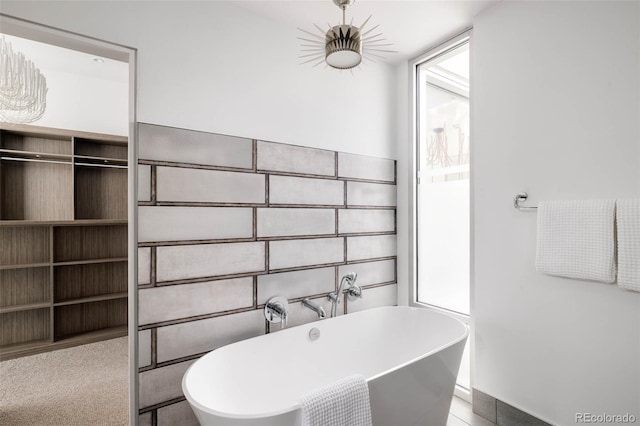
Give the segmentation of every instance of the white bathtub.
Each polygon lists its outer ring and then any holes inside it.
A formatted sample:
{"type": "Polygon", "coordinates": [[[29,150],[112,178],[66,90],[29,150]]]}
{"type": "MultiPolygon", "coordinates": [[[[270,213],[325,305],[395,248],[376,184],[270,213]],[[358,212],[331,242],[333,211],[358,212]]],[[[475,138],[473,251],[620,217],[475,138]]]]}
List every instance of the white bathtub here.
{"type": "Polygon", "coordinates": [[[249,425],[272,426],[301,425],[299,399],[304,393],[352,374],[363,374],[369,385],[373,423],[378,426],[442,426],[446,424],[458,370],[468,332],[467,326],[455,319],[426,309],[403,307],[382,307],[311,323],[243,341],[214,350],[194,363],[185,374],[182,384],[184,394],[202,425],[244,426],[249,425]],[[320,331],[319,339],[312,341],[308,335],[313,327],[320,331]]]}

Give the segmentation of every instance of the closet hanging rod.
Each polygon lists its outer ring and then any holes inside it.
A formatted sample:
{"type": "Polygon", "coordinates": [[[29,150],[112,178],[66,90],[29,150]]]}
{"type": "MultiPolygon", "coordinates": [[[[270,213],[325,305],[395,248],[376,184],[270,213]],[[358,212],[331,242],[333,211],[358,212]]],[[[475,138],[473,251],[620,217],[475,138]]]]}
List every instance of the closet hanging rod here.
{"type": "Polygon", "coordinates": [[[32,159],[28,158],[8,157],[2,156],[0,159],[3,160],[26,162],[47,163],[58,164],[71,165],[70,161],[65,162],[63,161],[50,160],[44,159],[32,159]]]}
{"type": "Polygon", "coordinates": [[[96,167],[109,168],[127,169],[128,167],[129,166],[113,165],[109,164],[89,163],[80,163],[76,162],[75,165],[78,166],[96,167]]]}
{"type": "Polygon", "coordinates": [[[514,198],[513,202],[514,208],[515,208],[521,211],[525,210],[529,211],[533,210],[537,210],[539,208],[536,206],[524,206],[520,205],[520,203],[526,201],[528,198],[528,194],[525,192],[524,192],[517,194],[514,198]]]}

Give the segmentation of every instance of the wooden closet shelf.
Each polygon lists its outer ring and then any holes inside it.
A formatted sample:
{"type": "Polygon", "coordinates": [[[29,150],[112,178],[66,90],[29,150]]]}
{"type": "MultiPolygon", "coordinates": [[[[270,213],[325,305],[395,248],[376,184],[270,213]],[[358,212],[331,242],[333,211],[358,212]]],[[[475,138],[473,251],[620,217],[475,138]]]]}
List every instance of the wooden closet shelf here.
{"type": "Polygon", "coordinates": [[[128,302],[127,298],[128,244],[128,137],[47,128],[28,125],[7,125],[0,123],[0,304],[1,323],[0,338],[0,359],[8,359],[127,335],[128,302]]]}
{"type": "Polygon", "coordinates": [[[69,347],[81,344],[89,343],[119,337],[126,336],[128,332],[127,325],[122,325],[120,326],[115,326],[89,332],[85,332],[77,334],[58,336],[52,346],[63,347],[69,347]]]}
{"type": "Polygon", "coordinates": [[[78,304],[96,302],[108,300],[121,299],[125,299],[129,296],[127,292],[122,292],[120,293],[114,293],[102,295],[74,299],[64,300],[54,303],[54,306],[64,306],[78,304]]]}
{"type": "Polygon", "coordinates": [[[58,337],[54,343],[47,339],[35,340],[16,344],[4,345],[0,345],[0,361],[2,361],[18,357],[30,355],[52,350],[67,348],[83,344],[91,343],[114,338],[126,336],[128,330],[126,325],[122,325],[79,334],[58,337]]]}
{"type": "Polygon", "coordinates": [[[18,305],[10,306],[0,307],[0,314],[5,313],[13,312],[30,310],[48,308],[51,306],[51,302],[42,302],[40,303],[35,303],[22,305],[18,305]]]}
{"type": "Polygon", "coordinates": [[[126,262],[128,259],[128,257],[117,257],[115,258],[89,259],[70,261],[56,262],[52,265],[57,266],[64,266],[79,265],[92,264],[109,263],[126,262]]]}
{"type": "Polygon", "coordinates": [[[0,345],[0,361],[15,358],[20,356],[24,356],[42,352],[42,347],[47,346],[51,344],[50,340],[46,339],[41,339],[39,340],[35,340],[14,344],[4,345],[0,345]]]}
{"type": "Polygon", "coordinates": [[[34,263],[30,264],[8,265],[0,265],[0,270],[21,269],[34,268],[47,267],[51,265],[51,264],[47,262],[48,263],[34,263]]]}
{"type": "Polygon", "coordinates": [[[78,220],[60,220],[50,221],[28,220],[0,220],[0,227],[6,226],[6,227],[29,226],[79,226],[102,225],[127,225],[127,219],[80,219],[78,220]]]}
{"type": "Polygon", "coordinates": [[[0,130],[9,132],[22,134],[34,137],[43,137],[61,139],[71,142],[71,138],[87,139],[93,142],[99,142],[112,144],[127,145],[128,138],[125,136],[121,136],[73,130],[36,126],[29,124],[18,124],[0,123],[0,130]]]}

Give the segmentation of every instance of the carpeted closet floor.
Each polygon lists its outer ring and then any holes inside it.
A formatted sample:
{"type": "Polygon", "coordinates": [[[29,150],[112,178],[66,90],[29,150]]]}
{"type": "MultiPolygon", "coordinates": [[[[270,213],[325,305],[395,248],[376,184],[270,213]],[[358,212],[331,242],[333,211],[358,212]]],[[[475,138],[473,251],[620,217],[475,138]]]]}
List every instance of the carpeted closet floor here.
{"type": "Polygon", "coordinates": [[[85,426],[89,425],[120,426],[128,425],[128,368],[128,355],[127,338],[123,337],[101,342],[0,362],[0,425],[24,426],[85,426]]]}

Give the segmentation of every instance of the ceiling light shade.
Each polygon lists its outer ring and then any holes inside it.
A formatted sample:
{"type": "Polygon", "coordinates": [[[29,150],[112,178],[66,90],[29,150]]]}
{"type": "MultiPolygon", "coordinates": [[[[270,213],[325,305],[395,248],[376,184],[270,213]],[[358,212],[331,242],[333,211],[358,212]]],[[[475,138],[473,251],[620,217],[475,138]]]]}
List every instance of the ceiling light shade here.
{"type": "Polygon", "coordinates": [[[357,27],[348,25],[339,25],[331,28],[326,34],[325,57],[326,63],[333,68],[342,69],[350,69],[359,65],[362,60],[362,47],[360,31],[357,27]]]}
{"type": "Polygon", "coordinates": [[[32,61],[26,59],[22,53],[13,51],[11,45],[2,37],[0,44],[0,120],[9,123],[31,123],[41,118],[45,112],[47,88],[45,78],[32,61]]]}
{"type": "Polygon", "coordinates": [[[386,42],[381,33],[370,35],[378,26],[377,25],[363,32],[371,16],[359,27],[353,25],[353,19],[350,24],[346,24],[346,8],[355,2],[355,0],[332,0],[342,11],[342,23],[335,26],[329,25],[329,30],[325,32],[319,26],[314,24],[319,33],[311,32],[298,28],[302,32],[314,38],[298,37],[302,42],[302,49],[303,55],[300,56],[304,64],[315,62],[314,67],[324,62],[328,66],[341,70],[350,70],[357,67],[362,63],[373,62],[377,59],[385,59],[379,54],[384,52],[395,53],[394,51],[381,48],[392,45],[386,42]]]}

